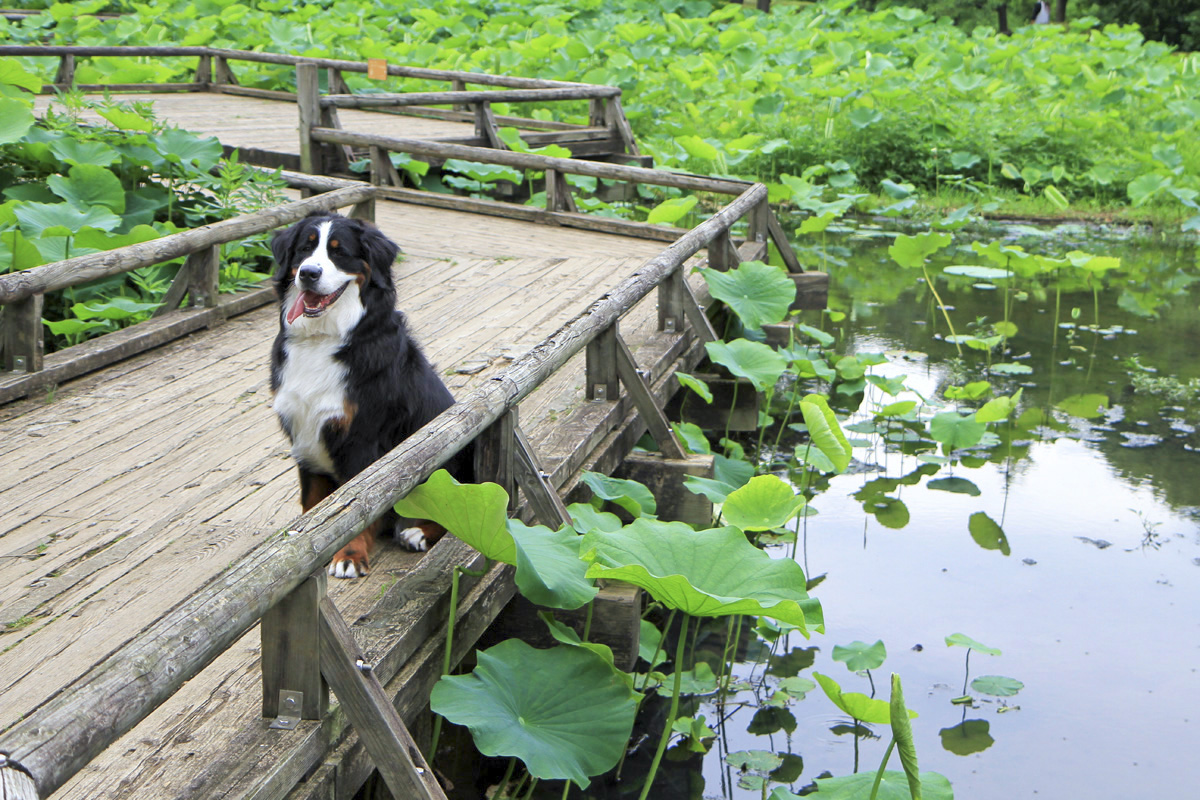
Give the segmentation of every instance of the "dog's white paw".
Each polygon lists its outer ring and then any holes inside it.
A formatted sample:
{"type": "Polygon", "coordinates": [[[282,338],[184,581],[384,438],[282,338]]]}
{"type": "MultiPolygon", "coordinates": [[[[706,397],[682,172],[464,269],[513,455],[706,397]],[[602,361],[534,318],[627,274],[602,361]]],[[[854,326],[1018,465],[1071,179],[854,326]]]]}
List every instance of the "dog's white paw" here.
{"type": "Polygon", "coordinates": [[[364,565],[361,565],[350,559],[335,559],[330,565],[328,569],[328,575],[334,577],[344,579],[355,579],[359,577],[363,577],[367,574],[367,570],[364,565]]]}
{"type": "Polygon", "coordinates": [[[428,544],[423,530],[418,527],[410,527],[399,530],[396,534],[396,539],[404,549],[416,552],[423,552],[428,550],[428,544]]]}

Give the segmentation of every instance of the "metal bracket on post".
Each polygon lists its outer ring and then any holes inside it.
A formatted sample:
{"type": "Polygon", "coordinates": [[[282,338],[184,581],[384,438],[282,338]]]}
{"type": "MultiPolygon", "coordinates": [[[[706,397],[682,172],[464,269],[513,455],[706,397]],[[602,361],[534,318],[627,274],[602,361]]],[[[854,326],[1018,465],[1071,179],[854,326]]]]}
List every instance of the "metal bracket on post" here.
{"type": "Polygon", "coordinates": [[[329,690],[321,671],[320,656],[320,603],[326,592],[326,575],[323,569],[307,579],[288,595],[264,614],[260,627],[262,644],[263,717],[277,721],[269,727],[285,727],[280,718],[289,717],[306,720],[321,720],[328,709],[329,690]]]}
{"type": "Polygon", "coordinates": [[[303,692],[283,689],[279,691],[278,714],[267,727],[271,729],[293,730],[297,727],[301,719],[301,711],[303,707],[303,692]]]}

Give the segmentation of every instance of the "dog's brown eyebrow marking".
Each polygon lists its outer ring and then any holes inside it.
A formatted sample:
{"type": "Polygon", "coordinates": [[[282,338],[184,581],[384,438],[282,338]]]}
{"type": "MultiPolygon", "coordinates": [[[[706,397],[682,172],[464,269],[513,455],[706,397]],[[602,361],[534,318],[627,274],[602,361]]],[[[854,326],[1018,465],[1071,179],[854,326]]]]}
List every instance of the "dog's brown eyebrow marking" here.
{"type": "Polygon", "coordinates": [[[329,243],[329,247],[335,248],[339,246],[339,241],[336,239],[332,239],[329,243]]]}
{"type": "Polygon", "coordinates": [[[308,237],[308,241],[315,241],[317,238],[317,234],[313,233],[308,237]]]}

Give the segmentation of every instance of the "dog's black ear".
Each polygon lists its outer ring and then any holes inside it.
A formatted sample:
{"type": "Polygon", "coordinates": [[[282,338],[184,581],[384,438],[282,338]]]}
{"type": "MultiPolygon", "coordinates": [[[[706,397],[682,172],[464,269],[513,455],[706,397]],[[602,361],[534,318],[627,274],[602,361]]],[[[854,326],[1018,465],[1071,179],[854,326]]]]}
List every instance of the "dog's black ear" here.
{"type": "Polygon", "coordinates": [[[364,257],[370,269],[370,280],[380,286],[389,289],[395,288],[392,276],[392,267],[400,251],[400,247],[373,225],[362,223],[360,241],[364,257]]]}
{"type": "Polygon", "coordinates": [[[282,296],[291,280],[290,274],[295,246],[302,224],[298,223],[286,229],[275,231],[271,239],[270,247],[277,266],[272,275],[273,282],[278,293],[282,296]]]}

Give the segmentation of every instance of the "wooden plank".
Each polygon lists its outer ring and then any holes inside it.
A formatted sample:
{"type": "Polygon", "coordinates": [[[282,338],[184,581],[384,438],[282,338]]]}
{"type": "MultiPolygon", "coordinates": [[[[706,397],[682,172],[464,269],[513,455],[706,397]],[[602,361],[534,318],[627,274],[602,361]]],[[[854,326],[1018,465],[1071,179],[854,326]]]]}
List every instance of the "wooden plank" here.
{"type": "Polygon", "coordinates": [[[341,108],[362,108],[425,105],[440,105],[494,103],[548,102],[619,96],[619,87],[596,85],[575,85],[558,88],[507,89],[495,90],[391,93],[356,95],[334,94],[323,96],[320,101],[322,106],[335,106],[341,108]]]}
{"type": "Polygon", "coordinates": [[[321,668],[333,687],[348,719],[354,727],[395,798],[424,798],[428,800],[446,800],[446,796],[373,670],[364,660],[350,630],[330,600],[323,597],[320,606],[320,656],[321,668]]]}
{"type": "Polygon", "coordinates": [[[312,174],[320,174],[324,171],[320,146],[314,141],[312,135],[313,128],[321,124],[320,92],[318,80],[318,69],[314,64],[305,63],[296,65],[297,99],[299,110],[299,134],[301,171],[312,174]]]}

